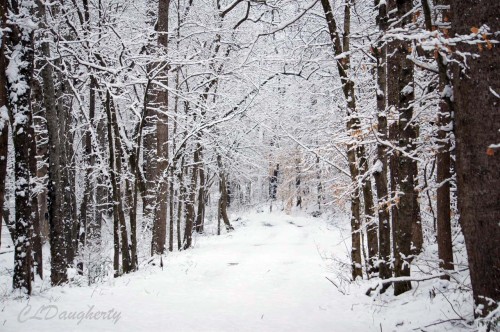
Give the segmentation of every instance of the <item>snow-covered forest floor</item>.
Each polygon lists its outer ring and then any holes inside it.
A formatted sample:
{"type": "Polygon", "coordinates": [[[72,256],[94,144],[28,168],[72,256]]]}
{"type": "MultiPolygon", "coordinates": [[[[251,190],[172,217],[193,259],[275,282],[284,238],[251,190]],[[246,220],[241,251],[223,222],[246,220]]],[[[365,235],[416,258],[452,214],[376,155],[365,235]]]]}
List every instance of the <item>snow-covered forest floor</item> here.
{"type": "MultiPolygon", "coordinates": [[[[48,281],[37,280],[33,296],[28,300],[11,292],[12,254],[0,254],[0,331],[140,331],[157,330],[180,331],[433,331],[471,331],[460,318],[471,319],[472,300],[469,292],[456,282],[448,282],[435,279],[414,284],[414,290],[397,297],[392,296],[392,288],[382,295],[368,297],[364,292],[377,281],[367,280],[350,283],[348,218],[344,215],[316,218],[300,213],[293,216],[280,212],[254,211],[233,216],[235,231],[217,236],[215,224],[207,225],[207,235],[197,236],[192,250],[170,253],[165,256],[162,269],[158,261],[141,266],[141,271],[90,286],[78,285],[74,282],[64,286],[51,288],[48,281]]],[[[419,277],[425,269],[419,264],[412,275],[419,277]]]]}

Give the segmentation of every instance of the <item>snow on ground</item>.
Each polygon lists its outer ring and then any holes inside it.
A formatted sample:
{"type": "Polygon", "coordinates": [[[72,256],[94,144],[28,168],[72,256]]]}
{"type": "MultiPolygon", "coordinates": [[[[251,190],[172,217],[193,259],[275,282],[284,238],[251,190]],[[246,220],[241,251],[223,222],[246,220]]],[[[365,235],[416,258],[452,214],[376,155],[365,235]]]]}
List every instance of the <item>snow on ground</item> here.
{"type": "MultiPolygon", "coordinates": [[[[304,216],[290,216],[283,213],[255,213],[243,214],[235,224],[236,231],[219,236],[197,236],[194,249],[168,254],[164,261],[163,271],[159,266],[149,266],[136,273],[90,287],[81,287],[73,285],[50,288],[39,281],[35,287],[35,295],[28,300],[15,297],[10,288],[11,277],[3,272],[0,277],[0,331],[147,331],[151,330],[186,331],[341,331],[410,331],[422,327],[421,331],[459,331],[460,326],[449,323],[423,327],[444,320],[457,318],[457,314],[467,316],[471,312],[470,301],[464,300],[462,293],[450,291],[447,282],[433,281],[422,283],[416,291],[396,298],[387,294],[373,298],[363,294],[374,281],[366,281],[350,285],[343,284],[339,265],[332,259],[346,260],[349,240],[342,240],[349,234],[339,226],[341,218],[335,222],[304,216]],[[439,292],[444,289],[450,293],[446,299],[439,292]],[[439,295],[431,296],[433,291],[437,287],[439,295]]],[[[1,255],[0,263],[5,264],[5,255],[1,255]]]]}

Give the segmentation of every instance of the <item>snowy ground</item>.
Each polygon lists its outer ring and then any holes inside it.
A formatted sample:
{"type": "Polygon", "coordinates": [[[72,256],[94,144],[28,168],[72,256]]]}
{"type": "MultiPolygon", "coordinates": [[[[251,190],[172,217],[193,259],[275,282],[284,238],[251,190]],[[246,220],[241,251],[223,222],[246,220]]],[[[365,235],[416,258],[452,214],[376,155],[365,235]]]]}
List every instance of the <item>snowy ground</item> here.
{"type": "MultiPolygon", "coordinates": [[[[50,288],[39,282],[30,300],[16,298],[10,288],[11,278],[4,270],[0,276],[0,331],[147,331],[151,330],[186,331],[380,331],[458,331],[465,328],[450,323],[426,326],[443,320],[454,319],[460,315],[470,319],[470,300],[449,284],[438,281],[430,281],[420,284],[416,291],[396,298],[386,295],[373,298],[363,294],[373,280],[350,285],[343,283],[344,272],[336,260],[346,260],[349,241],[341,240],[349,234],[341,228],[342,224],[311,217],[294,217],[281,213],[251,213],[242,215],[234,232],[218,236],[198,236],[194,248],[184,252],[169,254],[164,261],[163,271],[159,266],[149,266],[136,273],[91,287],[66,286],[50,288]]],[[[0,264],[6,264],[7,255],[0,255],[0,264]]]]}

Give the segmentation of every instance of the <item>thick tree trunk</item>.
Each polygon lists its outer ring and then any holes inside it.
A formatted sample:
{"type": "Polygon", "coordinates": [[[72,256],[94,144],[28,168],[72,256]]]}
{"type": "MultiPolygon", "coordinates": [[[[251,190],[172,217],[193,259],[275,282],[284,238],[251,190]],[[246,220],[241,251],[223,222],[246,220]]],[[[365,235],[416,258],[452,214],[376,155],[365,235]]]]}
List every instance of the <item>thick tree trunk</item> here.
{"type": "MultiPolygon", "coordinates": [[[[387,46],[382,42],[375,46],[374,51],[377,61],[377,120],[378,124],[377,131],[378,140],[380,141],[377,145],[377,159],[375,162],[375,169],[374,176],[378,202],[379,234],[379,275],[383,280],[392,277],[392,272],[390,267],[391,255],[391,234],[389,206],[388,183],[388,176],[387,178],[388,166],[387,150],[384,142],[387,141],[387,133],[388,129],[387,124],[386,96],[387,84],[387,66],[386,62],[387,46]]],[[[387,9],[386,4],[376,0],[374,4],[378,7],[377,22],[379,27],[380,33],[384,33],[387,28],[387,9]]]]}
{"type": "Polygon", "coordinates": [[[16,24],[30,18],[25,16],[33,12],[32,4],[15,4],[8,10],[13,13],[10,36],[11,52],[9,59],[17,67],[18,75],[8,77],[7,88],[9,97],[9,116],[12,126],[15,162],[14,172],[15,176],[15,215],[14,258],[13,288],[19,289],[30,295],[32,290],[33,246],[33,229],[32,200],[29,196],[32,194],[31,177],[32,160],[37,153],[31,140],[35,139],[32,128],[32,112],[30,103],[31,95],[31,84],[33,73],[34,52],[33,33],[29,27],[16,24]]]}
{"type": "MultiPolygon", "coordinates": [[[[413,75],[413,63],[407,57],[410,53],[411,46],[407,41],[395,40],[390,42],[388,51],[391,55],[388,59],[388,87],[389,105],[397,112],[398,122],[392,129],[397,130],[397,145],[401,151],[395,152],[397,159],[397,165],[391,162],[391,172],[397,172],[393,178],[396,183],[396,198],[397,222],[393,222],[394,232],[394,252],[395,256],[394,271],[396,277],[410,276],[410,264],[412,255],[419,252],[422,246],[422,232],[419,214],[418,195],[416,191],[417,163],[409,156],[415,151],[415,141],[418,135],[418,130],[413,120],[413,108],[411,104],[414,98],[413,75]]],[[[411,0],[398,1],[392,0],[388,2],[388,8],[394,15],[394,19],[400,20],[400,26],[402,27],[411,22],[411,17],[407,14],[414,8],[411,0]]],[[[410,282],[398,282],[394,284],[396,296],[412,288],[410,282]]]]}
{"type": "MultiPolygon", "coordinates": [[[[168,92],[165,87],[158,86],[155,95],[155,107],[157,110],[157,158],[158,156],[157,170],[158,182],[155,181],[155,186],[157,185],[159,189],[156,198],[157,204],[153,228],[152,249],[152,254],[163,254],[166,247],[167,218],[168,192],[169,187],[167,174],[168,158],[168,141],[169,137],[168,132],[168,92]]],[[[170,0],[159,1],[157,29],[158,35],[158,44],[165,54],[167,53],[169,25],[168,25],[170,0]]],[[[161,62],[158,66],[166,66],[160,72],[159,79],[163,85],[168,86],[168,66],[161,62]]]]}
{"type": "MultiPolygon", "coordinates": [[[[455,129],[457,148],[456,168],[458,191],[458,205],[460,216],[460,221],[466,244],[473,293],[476,306],[475,315],[485,316],[497,307],[500,300],[500,228],[498,223],[500,219],[500,150],[498,146],[500,139],[499,127],[500,123],[499,101],[500,83],[500,54],[498,44],[484,44],[480,47],[474,44],[458,43],[456,49],[462,53],[455,58],[462,63],[462,54],[478,54],[480,57],[467,57],[467,68],[465,72],[456,67],[454,74],[454,99],[456,103],[455,129]]],[[[450,0],[451,9],[453,13],[452,30],[455,35],[468,35],[477,28],[487,25],[492,33],[500,31],[500,22],[498,18],[500,11],[500,2],[495,0],[480,0],[468,1],[450,0]]],[[[494,35],[482,37],[494,38],[494,35]]]]}

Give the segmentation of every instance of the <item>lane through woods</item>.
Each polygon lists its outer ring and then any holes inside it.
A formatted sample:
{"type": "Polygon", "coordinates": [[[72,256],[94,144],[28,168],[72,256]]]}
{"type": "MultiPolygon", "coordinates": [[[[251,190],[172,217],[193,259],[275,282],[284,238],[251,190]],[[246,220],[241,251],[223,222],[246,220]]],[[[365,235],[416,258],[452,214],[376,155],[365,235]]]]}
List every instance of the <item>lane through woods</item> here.
{"type": "Polygon", "coordinates": [[[255,213],[246,216],[236,223],[236,231],[219,236],[200,236],[196,238],[195,248],[184,252],[169,254],[164,261],[163,271],[157,267],[150,267],[132,275],[119,278],[107,284],[91,287],[58,287],[33,297],[30,302],[31,312],[27,308],[25,302],[9,303],[8,307],[3,308],[2,316],[10,318],[0,321],[3,331],[52,331],[56,328],[66,331],[136,331],[156,329],[160,327],[173,331],[365,331],[367,323],[353,307],[352,299],[342,296],[326,278],[328,261],[323,260],[320,253],[344,249],[339,254],[345,256],[344,245],[334,247],[340,240],[339,235],[321,219],[293,217],[282,214],[255,213]],[[30,319],[43,305],[50,306],[38,314],[42,320],[30,319]],[[21,312],[21,322],[14,318],[21,312]],[[108,314],[96,317],[97,311],[108,314]],[[83,312],[86,316],[79,322],[83,312]],[[57,313],[57,317],[49,318],[57,313]]]}

